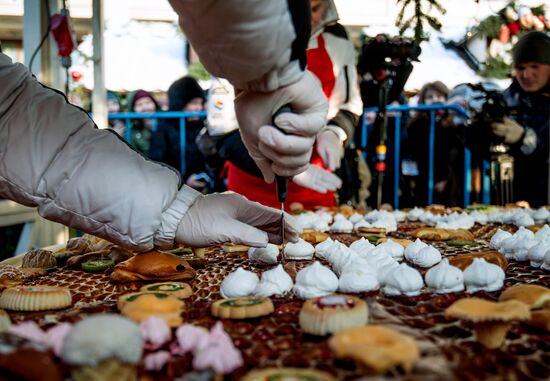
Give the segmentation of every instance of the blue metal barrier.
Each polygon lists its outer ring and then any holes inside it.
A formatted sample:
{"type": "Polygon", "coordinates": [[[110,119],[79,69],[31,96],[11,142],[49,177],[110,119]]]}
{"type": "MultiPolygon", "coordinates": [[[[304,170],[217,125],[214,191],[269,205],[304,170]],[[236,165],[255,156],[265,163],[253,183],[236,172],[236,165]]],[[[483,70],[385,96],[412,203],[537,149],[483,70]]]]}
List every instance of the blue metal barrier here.
{"type": "MultiPolygon", "coordinates": [[[[438,110],[450,110],[455,112],[460,116],[467,118],[470,117],[463,108],[454,104],[435,104],[433,105],[423,105],[411,106],[407,105],[389,106],[386,108],[388,112],[396,112],[395,121],[394,158],[395,162],[394,175],[394,208],[399,208],[399,189],[400,163],[400,133],[402,120],[401,116],[401,112],[406,111],[430,111],[429,148],[428,199],[428,204],[433,203],[434,173],[435,118],[435,112],[438,110]]],[[[464,146],[464,198],[463,203],[465,207],[470,204],[471,184],[471,153],[469,149],[464,146]]],[[[362,119],[361,144],[361,148],[365,150],[368,139],[366,116],[366,112],[378,112],[378,108],[374,107],[372,108],[365,108],[362,119]]],[[[489,178],[485,174],[488,163],[483,162],[483,192],[482,199],[484,203],[488,204],[490,200],[489,194],[490,190],[489,178]]]]}
{"type": "Polygon", "coordinates": [[[206,117],[206,112],[179,112],[170,111],[166,112],[144,113],[127,112],[123,113],[112,113],[108,115],[108,119],[121,119],[125,121],[125,134],[124,138],[127,143],[131,145],[131,133],[132,125],[131,121],[137,119],[153,119],[153,131],[157,130],[158,123],[158,119],[179,119],[180,145],[181,158],[180,165],[180,170],[183,175],[186,170],[185,151],[186,131],[185,127],[186,121],[185,119],[189,117],[206,117]]]}

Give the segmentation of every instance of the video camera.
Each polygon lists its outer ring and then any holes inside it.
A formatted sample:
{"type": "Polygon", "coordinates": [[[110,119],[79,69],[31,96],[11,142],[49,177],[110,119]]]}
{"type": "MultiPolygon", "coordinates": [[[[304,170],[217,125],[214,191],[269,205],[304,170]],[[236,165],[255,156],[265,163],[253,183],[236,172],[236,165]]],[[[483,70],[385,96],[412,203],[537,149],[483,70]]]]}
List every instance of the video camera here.
{"type": "Polygon", "coordinates": [[[379,98],[379,88],[381,84],[391,78],[391,84],[388,90],[387,99],[387,104],[397,100],[404,87],[405,84],[412,72],[413,66],[411,61],[417,61],[421,51],[420,45],[412,40],[401,37],[390,37],[384,34],[380,34],[365,41],[362,47],[362,51],[358,61],[357,68],[358,74],[363,77],[368,74],[370,78],[362,84],[361,89],[362,97],[365,107],[380,107],[382,102],[379,98]]]}

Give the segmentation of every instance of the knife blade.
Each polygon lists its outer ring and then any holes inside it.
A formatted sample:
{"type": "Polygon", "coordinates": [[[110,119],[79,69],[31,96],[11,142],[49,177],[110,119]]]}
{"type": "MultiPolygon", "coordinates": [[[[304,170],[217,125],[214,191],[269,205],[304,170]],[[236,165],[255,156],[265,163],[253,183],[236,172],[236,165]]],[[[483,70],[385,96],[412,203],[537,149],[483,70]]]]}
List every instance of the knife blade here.
{"type": "MultiPolygon", "coordinates": [[[[288,178],[282,176],[276,175],[276,186],[277,198],[281,205],[281,226],[282,246],[281,261],[284,266],[285,262],[285,257],[284,252],[286,244],[285,235],[284,208],[285,203],[287,198],[288,186],[288,178]]],[[[275,112],[272,117],[272,125],[284,134],[288,133],[275,124],[275,118],[280,114],[287,112],[293,112],[290,104],[284,105],[275,112]]]]}

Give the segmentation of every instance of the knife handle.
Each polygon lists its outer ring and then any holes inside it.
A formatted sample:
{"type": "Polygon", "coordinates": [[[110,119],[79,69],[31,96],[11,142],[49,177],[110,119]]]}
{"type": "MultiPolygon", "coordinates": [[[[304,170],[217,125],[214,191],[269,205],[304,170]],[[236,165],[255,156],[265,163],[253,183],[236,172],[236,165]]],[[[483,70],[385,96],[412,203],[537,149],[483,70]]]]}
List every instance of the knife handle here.
{"type": "MultiPolygon", "coordinates": [[[[278,202],[283,203],[286,201],[288,192],[288,178],[282,176],[276,175],[276,187],[278,202]]],[[[291,108],[290,104],[285,104],[274,113],[272,117],[272,125],[285,135],[288,133],[276,125],[275,119],[278,115],[284,113],[289,113],[293,112],[292,108],[291,108]]]]}

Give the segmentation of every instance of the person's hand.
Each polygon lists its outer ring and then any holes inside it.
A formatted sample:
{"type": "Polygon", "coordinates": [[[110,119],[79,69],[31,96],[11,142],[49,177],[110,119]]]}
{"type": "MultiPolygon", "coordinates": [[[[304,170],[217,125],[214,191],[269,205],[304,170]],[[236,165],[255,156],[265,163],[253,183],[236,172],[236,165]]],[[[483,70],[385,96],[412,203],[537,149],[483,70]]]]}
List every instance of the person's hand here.
{"type": "Polygon", "coordinates": [[[191,174],[187,179],[185,184],[195,189],[200,190],[206,186],[207,184],[204,180],[200,180],[197,178],[197,174],[195,173],[196,174],[191,174]]]}
{"type": "Polygon", "coordinates": [[[338,189],[342,186],[342,182],[340,178],[334,174],[329,172],[322,168],[312,165],[311,164],[306,171],[294,177],[292,181],[303,187],[308,188],[321,193],[325,193],[328,191],[334,191],[338,189]]]}
{"type": "Polygon", "coordinates": [[[505,143],[509,144],[513,144],[519,141],[523,135],[525,131],[523,127],[514,120],[505,116],[502,122],[496,122],[491,124],[492,131],[494,135],[498,136],[503,138],[505,143]]]}
{"type": "MultiPolygon", "coordinates": [[[[238,194],[229,192],[204,195],[197,198],[179,223],[176,233],[176,242],[196,247],[200,247],[228,242],[256,247],[265,247],[268,242],[281,245],[282,241],[281,211],[250,201],[238,194]]],[[[285,213],[285,240],[297,242],[298,234],[294,218],[285,213]]]]}
{"type": "Polygon", "coordinates": [[[332,130],[329,128],[340,128],[335,126],[328,126],[327,128],[320,131],[316,139],[317,151],[326,166],[332,171],[333,171],[340,167],[340,163],[344,153],[343,143],[340,137],[332,130]]]}
{"type": "Polygon", "coordinates": [[[235,100],[235,108],[240,129],[242,139],[249,153],[261,171],[266,181],[270,183],[274,180],[275,174],[287,177],[294,176],[306,170],[309,163],[315,138],[317,134],[325,124],[328,108],[327,100],[323,93],[318,79],[307,70],[299,81],[271,92],[267,93],[248,91],[241,92],[235,100]],[[293,113],[281,113],[276,117],[274,122],[283,132],[272,126],[272,117],[280,108],[289,103],[293,113]]]}

